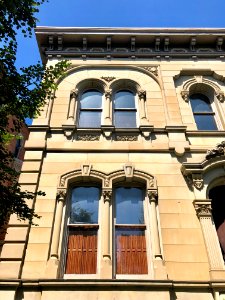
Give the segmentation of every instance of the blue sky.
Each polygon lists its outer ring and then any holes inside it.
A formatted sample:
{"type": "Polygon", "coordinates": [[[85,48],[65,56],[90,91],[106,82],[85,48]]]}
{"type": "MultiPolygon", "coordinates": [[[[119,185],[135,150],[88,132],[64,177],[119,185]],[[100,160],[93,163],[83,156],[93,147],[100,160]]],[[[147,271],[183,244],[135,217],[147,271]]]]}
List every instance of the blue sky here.
{"type": "MultiPolygon", "coordinates": [[[[49,2],[44,4],[40,7],[40,11],[37,17],[39,19],[38,26],[60,26],[95,27],[186,27],[225,27],[225,0],[134,0],[49,0],[49,2]]],[[[22,66],[36,63],[40,58],[35,38],[25,39],[20,34],[18,37],[19,44],[17,65],[22,66]]]]}

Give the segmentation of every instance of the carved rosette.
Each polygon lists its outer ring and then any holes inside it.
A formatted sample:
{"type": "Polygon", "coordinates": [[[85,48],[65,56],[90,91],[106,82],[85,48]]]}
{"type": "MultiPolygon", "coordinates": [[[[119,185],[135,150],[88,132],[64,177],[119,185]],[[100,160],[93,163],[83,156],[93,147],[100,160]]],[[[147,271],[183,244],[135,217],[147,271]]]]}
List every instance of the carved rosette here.
{"type": "Polygon", "coordinates": [[[189,91],[185,90],[182,90],[181,92],[181,96],[184,100],[186,102],[190,101],[189,100],[189,91]]]}
{"type": "Polygon", "coordinates": [[[211,213],[212,209],[211,208],[211,204],[208,202],[195,202],[194,205],[196,212],[196,213],[199,218],[202,217],[211,217],[211,213]]]}
{"type": "Polygon", "coordinates": [[[111,202],[112,196],[112,190],[103,190],[102,194],[103,196],[104,202],[109,201],[107,202],[111,202]]]}
{"type": "Polygon", "coordinates": [[[220,142],[222,143],[217,144],[215,148],[211,150],[208,150],[206,154],[206,160],[212,159],[213,158],[219,156],[225,155],[225,141],[220,142]]]}
{"type": "Polygon", "coordinates": [[[66,189],[59,189],[58,188],[57,193],[56,199],[59,201],[60,201],[64,202],[66,197],[66,189]]]}
{"type": "Polygon", "coordinates": [[[147,192],[148,197],[150,202],[157,202],[158,194],[157,190],[150,190],[150,188],[147,192]]]}

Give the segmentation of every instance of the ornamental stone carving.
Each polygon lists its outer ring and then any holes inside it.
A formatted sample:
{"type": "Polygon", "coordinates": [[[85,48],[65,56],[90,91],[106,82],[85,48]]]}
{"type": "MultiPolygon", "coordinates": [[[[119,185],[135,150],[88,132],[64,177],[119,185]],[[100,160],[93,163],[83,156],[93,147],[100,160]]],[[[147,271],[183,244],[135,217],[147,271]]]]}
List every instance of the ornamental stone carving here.
{"type": "Polygon", "coordinates": [[[59,201],[65,201],[66,193],[66,189],[59,189],[58,188],[57,193],[56,199],[59,201]]]}
{"type": "Polygon", "coordinates": [[[193,179],[193,185],[196,189],[201,190],[203,188],[204,184],[203,179],[193,179]]]}
{"type": "Polygon", "coordinates": [[[199,218],[202,217],[211,217],[211,213],[212,209],[211,208],[211,204],[209,202],[205,202],[204,200],[204,202],[197,201],[193,203],[195,204],[194,205],[196,212],[196,213],[199,218]]]}
{"type": "Polygon", "coordinates": [[[118,135],[116,138],[117,141],[137,141],[138,137],[137,135],[133,136],[134,135],[118,135]]]}
{"type": "Polygon", "coordinates": [[[80,141],[99,141],[100,137],[100,135],[92,134],[86,134],[82,135],[77,135],[77,140],[80,141]]]}
{"type": "Polygon", "coordinates": [[[146,91],[144,90],[139,90],[138,93],[139,98],[141,99],[145,99],[146,97],[146,91]]]}
{"type": "Polygon", "coordinates": [[[224,92],[220,91],[217,91],[216,94],[217,99],[222,103],[224,102],[224,92]]]}
{"type": "Polygon", "coordinates": [[[206,160],[212,159],[213,158],[219,156],[225,155],[225,141],[220,142],[222,143],[217,144],[215,148],[211,150],[208,150],[206,154],[206,160]]]}
{"type": "Polygon", "coordinates": [[[142,68],[149,72],[153,74],[157,77],[158,75],[158,70],[157,66],[143,66],[142,68]]]}
{"type": "Polygon", "coordinates": [[[104,202],[108,201],[109,203],[111,201],[112,195],[112,190],[103,190],[102,194],[103,196],[104,202]]]}
{"type": "Polygon", "coordinates": [[[112,80],[116,79],[116,77],[110,76],[105,76],[107,77],[103,76],[101,78],[106,81],[109,82],[114,81],[112,80]]]}
{"type": "Polygon", "coordinates": [[[189,100],[189,91],[183,90],[181,91],[181,95],[185,102],[188,102],[189,100]]]}
{"type": "Polygon", "coordinates": [[[147,193],[147,194],[150,202],[154,201],[152,202],[156,202],[158,197],[158,193],[157,190],[148,190],[147,193]]]}
{"type": "Polygon", "coordinates": [[[79,91],[78,93],[78,89],[72,89],[70,93],[70,97],[76,99],[78,95],[79,91]]]}
{"type": "Polygon", "coordinates": [[[105,91],[105,97],[107,98],[111,98],[112,94],[112,90],[109,89],[105,91]]]}

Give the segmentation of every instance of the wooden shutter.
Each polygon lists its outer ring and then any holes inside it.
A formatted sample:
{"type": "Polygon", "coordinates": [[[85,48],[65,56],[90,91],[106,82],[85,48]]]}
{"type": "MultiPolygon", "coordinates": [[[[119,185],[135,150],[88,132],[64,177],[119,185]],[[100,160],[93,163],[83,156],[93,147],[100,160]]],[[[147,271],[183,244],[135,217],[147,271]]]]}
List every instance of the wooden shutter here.
{"type": "Polygon", "coordinates": [[[147,265],[147,261],[146,246],[145,235],[135,235],[133,232],[127,235],[118,234],[116,239],[117,251],[117,263],[116,261],[117,274],[148,274],[147,265]]]}
{"type": "Polygon", "coordinates": [[[68,247],[66,267],[66,274],[96,274],[97,256],[97,230],[89,229],[70,229],[69,233],[68,242],[68,247]]]}

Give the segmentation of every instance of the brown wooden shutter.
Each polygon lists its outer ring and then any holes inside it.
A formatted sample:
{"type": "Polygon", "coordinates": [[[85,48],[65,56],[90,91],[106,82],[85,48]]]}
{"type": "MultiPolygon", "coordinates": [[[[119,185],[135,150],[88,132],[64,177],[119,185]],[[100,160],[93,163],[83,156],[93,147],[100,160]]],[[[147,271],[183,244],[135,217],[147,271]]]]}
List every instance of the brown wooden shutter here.
{"type": "Polygon", "coordinates": [[[147,263],[146,246],[145,235],[139,235],[131,234],[129,235],[117,235],[117,242],[116,240],[117,248],[117,274],[148,274],[147,263]]]}
{"type": "Polygon", "coordinates": [[[97,256],[97,230],[89,229],[70,229],[69,233],[68,242],[68,247],[66,267],[66,274],[96,274],[97,256]]]}

